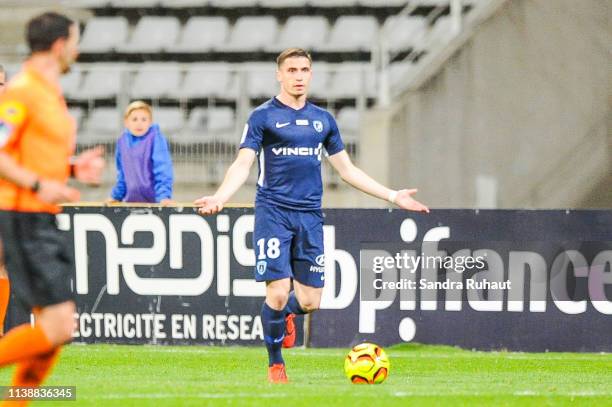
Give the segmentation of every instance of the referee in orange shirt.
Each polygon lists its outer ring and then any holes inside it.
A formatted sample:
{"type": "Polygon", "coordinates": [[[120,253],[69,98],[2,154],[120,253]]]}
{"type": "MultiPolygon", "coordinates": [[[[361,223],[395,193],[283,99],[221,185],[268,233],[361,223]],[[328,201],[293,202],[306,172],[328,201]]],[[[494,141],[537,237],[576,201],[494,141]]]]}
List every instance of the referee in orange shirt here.
{"type": "MultiPolygon", "coordinates": [[[[2,243],[0,239],[0,337],[4,336],[4,324],[8,306],[10,297],[10,285],[6,269],[4,265],[2,243]]],[[[0,64],[0,97],[6,88],[7,74],[3,66],[0,64]]]]}
{"type": "Polygon", "coordinates": [[[36,319],[35,325],[26,324],[13,328],[0,341],[0,367],[17,364],[12,384],[16,386],[38,386],[48,374],[56,359],[61,346],[71,340],[74,327],[75,306],[70,287],[70,280],[73,268],[73,258],[65,235],[58,230],[55,215],[60,212],[59,203],[78,201],[79,192],[65,184],[72,173],[79,181],[92,184],[99,183],[104,163],[101,148],[85,151],[70,164],[75,145],[76,123],[69,113],[59,85],[60,76],[68,71],[78,54],[79,29],[77,24],[66,17],[56,13],[45,13],[29,21],[26,32],[31,54],[20,73],[11,79],[5,92],[0,98],[0,229],[4,248],[4,255],[13,293],[18,300],[34,312],[36,319]]]}

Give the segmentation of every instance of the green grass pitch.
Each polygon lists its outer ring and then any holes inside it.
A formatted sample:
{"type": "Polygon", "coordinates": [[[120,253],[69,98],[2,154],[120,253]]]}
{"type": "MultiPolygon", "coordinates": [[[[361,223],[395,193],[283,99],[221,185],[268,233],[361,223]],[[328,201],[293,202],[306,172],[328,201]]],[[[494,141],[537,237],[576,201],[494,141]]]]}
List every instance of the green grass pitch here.
{"type": "MultiPolygon", "coordinates": [[[[612,354],[472,352],[449,347],[409,344],[386,348],[391,361],[390,377],[382,385],[352,385],[343,374],[343,361],[348,349],[293,349],[284,352],[291,384],[285,385],[269,385],[266,380],[267,359],[264,348],[183,346],[71,345],[64,349],[59,363],[45,385],[76,385],[77,402],[39,402],[32,405],[69,406],[276,406],[394,406],[521,405],[530,406],[563,405],[612,406],[612,354]]],[[[0,373],[0,384],[6,385],[10,382],[11,369],[2,369],[0,373]]]]}

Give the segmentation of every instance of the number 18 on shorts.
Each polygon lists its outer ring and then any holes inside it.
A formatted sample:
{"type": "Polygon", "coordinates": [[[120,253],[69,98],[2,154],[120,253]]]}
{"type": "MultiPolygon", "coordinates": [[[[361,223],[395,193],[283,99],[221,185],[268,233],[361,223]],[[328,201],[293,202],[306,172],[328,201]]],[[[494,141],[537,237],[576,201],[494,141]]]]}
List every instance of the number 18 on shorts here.
{"type": "Polygon", "coordinates": [[[286,278],[292,278],[305,285],[318,288],[323,287],[324,283],[323,217],[320,210],[298,211],[270,205],[256,205],[255,212],[255,226],[253,238],[253,245],[256,257],[255,276],[256,281],[268,281],[286,278]]]}

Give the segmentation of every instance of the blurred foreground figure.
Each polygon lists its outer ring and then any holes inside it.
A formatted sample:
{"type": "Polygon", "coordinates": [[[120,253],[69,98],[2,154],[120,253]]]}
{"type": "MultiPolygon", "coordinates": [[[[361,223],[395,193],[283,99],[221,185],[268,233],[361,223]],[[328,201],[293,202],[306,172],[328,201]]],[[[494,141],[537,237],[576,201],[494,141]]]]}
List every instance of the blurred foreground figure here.
{"type": "MultiPolygon", "coordinates": [[[[75,306],[70,286],[73,261],[65,235],[57,228],[55,215],[61,211],[59,204],[79,200],[79,192],[65,184],[71,175],[83,183],[98,184],[104,164],[101,147],[87,151],[72,159],[75,145],[76,124],[69,114],[59,83],[60,76],[68,71],[78,54],[79,29],[77,24],[61,14],[45,13],[30,20],[26,32],[31,54],[24,64],[22,71],[11,80],[0,100],[0,228],[4,249],[4,257],[15,298],[35,314],[36,324],[24,324],[9,331],[0,341],[0,367],[16,364],[12,386],[38,386],[49,373],[59,353],[61,346],[71,340],[74,327],[75,306]]],[[[25,405],[27,401],[10,401],[9,406],[25,405]]]]}

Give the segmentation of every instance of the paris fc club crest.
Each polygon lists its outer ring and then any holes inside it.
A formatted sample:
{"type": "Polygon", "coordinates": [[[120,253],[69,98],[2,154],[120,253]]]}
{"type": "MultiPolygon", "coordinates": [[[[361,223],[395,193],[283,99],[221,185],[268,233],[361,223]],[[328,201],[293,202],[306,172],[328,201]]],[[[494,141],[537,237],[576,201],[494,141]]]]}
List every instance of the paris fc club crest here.
{"type": "Polygon", "coordinates": [[[321,121],[316,120],[314,121],[313,122],[313,126],[314,128],[317,132],[321,133],[323,129],[323,125],[321,121]]]}
{"type": "Polygon", "coordinates": [[[262,275],[266,272],[267,266],[267,262],[265,261],[258,261],[256,265],[257,272],[261,275],[262,275]]]}

